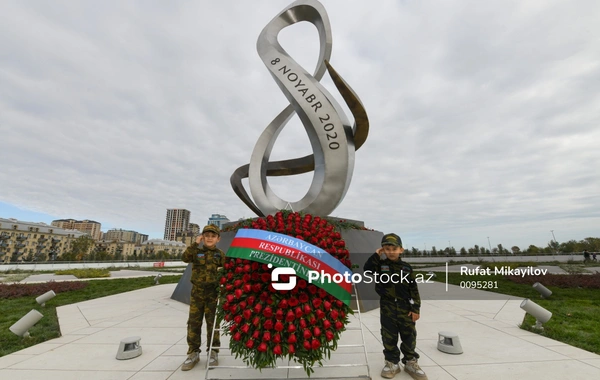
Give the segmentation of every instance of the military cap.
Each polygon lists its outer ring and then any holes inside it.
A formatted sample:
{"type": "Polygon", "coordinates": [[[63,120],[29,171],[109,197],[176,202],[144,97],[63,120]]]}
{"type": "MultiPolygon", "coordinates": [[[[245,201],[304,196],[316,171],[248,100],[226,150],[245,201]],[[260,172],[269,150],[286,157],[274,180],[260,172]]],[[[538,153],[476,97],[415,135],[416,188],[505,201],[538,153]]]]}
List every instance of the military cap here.
{"type": "Polygon", "coordinates": [[[202,233],[203,234],[207,232],[212,232],[220,236],[220,230],[216,225],[210,224],[203,228],[202,233]]]}
{"type": "Polygon", "coordinates": [[[397,235],[393,233],[388,233],[390,234],[385,234],[382,239],[381,244],[382,246],[387,245],[391,245],[395,246],[402,247],[402,243],[401,238],[397,235]]]}

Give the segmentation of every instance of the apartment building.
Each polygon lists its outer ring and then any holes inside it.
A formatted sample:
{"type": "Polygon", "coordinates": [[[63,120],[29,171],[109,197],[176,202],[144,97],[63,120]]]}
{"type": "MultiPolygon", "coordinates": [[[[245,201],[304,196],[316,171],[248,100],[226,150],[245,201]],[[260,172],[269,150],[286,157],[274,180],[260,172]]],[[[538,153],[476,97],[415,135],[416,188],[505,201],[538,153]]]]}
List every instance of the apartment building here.
{"type": "Polygon", "coordinates": [[[225,215],[217,214],[212,214],[210,218],[208,220],[207,224],[211,224],[215,225],[221,229],[222,229],[224,224],[229,223],[230,221],[225,215]]]}
{"type": "Polygon", "coordinates": [[[164,240],[169,241],[175,241],[176,235],[179,232],[187,231],[189,227],[189,223],[191,212],[185,209],[167,209],[167,211],[165,223],[164,240]]]}
{"type": "Polygon", "coordinates": [[[145,256],[153,254],[157,254],[162,251],[166,252],[170,255],[174,257],[180,255],[184,252],[186,248],[186,244],[181,242],[164,240],[158,239],[151,239],[141,244],[141,254],[145,256]]]}
{"type": "Polygon", "coordinates": [[[38,223],[22,221],[13,218],[8,219],[0,218],[0,262],[40,261],[55,260],[64,253],[70,251],[71,247],[71,242],[77,238],[86,234],[77,230],[70,230],[61,228],[43,223],[38,223]]]}
{"type": "Polygon", "coordinates": [[[119,229],[112,229],[104,233],[102,240],[107,241],[123,241],[135,243],[140,244],[143,242],[148,240],[148,235],[142,234],[135,231],[119,229]]]}
{"type": "Polygon", "coordinates": [[[95,221],[89,220],[82,220],[80,221],[72,219],[59,219],[51,222],[51,225],[57,227],[64,229],[71,230],[76,230],[85,233],[89,234],[94,240],[98,240],[102,239],[101,223],[95,221]]]}

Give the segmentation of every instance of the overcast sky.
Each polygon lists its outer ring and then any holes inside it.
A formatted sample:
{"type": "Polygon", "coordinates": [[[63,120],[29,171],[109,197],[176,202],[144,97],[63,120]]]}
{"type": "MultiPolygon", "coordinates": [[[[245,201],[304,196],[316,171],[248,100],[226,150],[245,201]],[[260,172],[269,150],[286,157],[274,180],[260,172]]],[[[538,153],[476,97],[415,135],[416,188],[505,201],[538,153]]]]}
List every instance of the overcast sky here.
{"type": "MultiPolygon", "coordinates": [[[[345,198],[332,216],[363,220],[368,228],[400,234],[408,248],[489,246],[510,246],[547,245],[554,233],[558,242],[600,235],[600,1],[358,1],[322,0],[332,25],[333,45],[331,63],[361,97],[371,122],[367,143],[357,152],[353,179],[345,198]]],[[[248,163],[256,140],[271,120],[288,104],[256,52],[256,41],[263,27],[291,2],[286,0],[154,1],[5,1],[0,2],[0,217],[47,223],[58,218],[92,219],[102,223],[102,229],[123,228],[163,238],[166,208],[185,208],[191,211],[191,221],[203,225],[212,213],[224,214],[232,220],[254,216],[233,192],[228,181],[235,168],[248,163]]],[[[317,31],[311,24],[300,23],[281,31],[280,44],[310,73],[314,70],[319,48],[317,31]]],[[[295,117],[278,138],[271,159],[295,158],[312,153],[303,125],[295,117]]],[[[313,174],[268,180],[280,197],[294,202],[305,196],[313,174]]],[[[337,95],[327,74],[321,83],[337,95]]]]}

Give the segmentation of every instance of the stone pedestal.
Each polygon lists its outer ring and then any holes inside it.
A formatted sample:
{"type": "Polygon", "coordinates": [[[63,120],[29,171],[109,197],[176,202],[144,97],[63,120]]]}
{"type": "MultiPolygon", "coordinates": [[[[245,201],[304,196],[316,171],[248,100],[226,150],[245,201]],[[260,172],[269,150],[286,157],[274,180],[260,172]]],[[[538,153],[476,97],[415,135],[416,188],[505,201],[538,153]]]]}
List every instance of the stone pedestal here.
{"type": "MultiPolygon", "coordinates": [[[[380,246],[383,233],[378,231],[374,231],[350,229],[344,229],[340,231],[342,238],[346,242],[346,246],[350,253],[350,259],[353,265],[360,266],[354,271],[362,274],[362,269],[365,262],[380,246]]],[[[361,283],[357,285],[361,309],[362,313],[379,307],[379,298],[375,291],[375,283],[369,284],[361,283]]],[[[179,282],[171,297],[171,298],[184,303],[190,304],[191,281],[191,264],[189,264],[179,282]]],[[[221,239],[217,246],[226,253],[236,233],[237,232],[222,232],[221,239]]],[[[355,308],[356,304],[351,307],[355,308]]]]}

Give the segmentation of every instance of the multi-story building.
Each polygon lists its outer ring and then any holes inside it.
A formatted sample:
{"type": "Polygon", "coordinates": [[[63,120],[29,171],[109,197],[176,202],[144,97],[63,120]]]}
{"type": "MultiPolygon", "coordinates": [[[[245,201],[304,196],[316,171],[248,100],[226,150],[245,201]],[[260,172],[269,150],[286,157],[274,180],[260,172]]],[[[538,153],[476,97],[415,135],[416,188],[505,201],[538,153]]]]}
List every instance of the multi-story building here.
{"type": "Polygon", "coordinates": [[[159,253],[164,251],[172,257],[180,256],[186,249],[186,244],[181,242],[164,240],[158,239],[151,239],[141,244],[141,249],[142,259],[150,255],[158,255],[159,253]]]}
{"type": "Polygon", "coordinates": [[[134,231],[118,229],[112,229],[107,231],[107,232],[103,234],[103,240],[108,241],[114,241],[112,240],[131,242],[135,243],[140,244],[148,239],[148,235],[138,233],[138,232],[134,231]]]}
{"type": "Polygon", "coordinates": [[[207,224],[211,224],[215,225],[221,229],[222,229],[224,224],[225,224],[231,221],[224,215],[218,214],[212,214],[210,218],[208,220],[207,224]]]}
{"type": "Polygon", "coordinates": [[[179,232],[187,231],[189,227],[190,211],[183,209],[168,209],[167,211],[165,225],[164,239],[168,241],[175,241],[176,235],[179,232]]]}
{"type": "Polygon", "coordinates": [[[71,230],[76,230],[85,233],[89,234],[94,240],[100,240],[102,237],[101,227],[101,223],[95,221],[89,220],[84,220],[80,221],[72,219],[59,219],[51,222],[51,225],[57,227],[64,229],[71,230]]]}
{"type": "Polygon", "coordinates": [[[104,252],[110,254],[113,258],[125,260],[129,259],[134,256],[136,249],[136,244],[135,242],[120,240],[116,240],[104,240],[96,241],[95,246],[95,253],[104,252]]]}
{"type": "Polygon", "coordinates": [[[0,262],[38,261],[55,260],[64,253],[70,251],[72,241],[81,236],[86,235],[85,233],[75,230],[69,230],[53,226],[43,223],[39,223],[20,221],[16,219],[8,219],[0,218],[0,262]]]}

